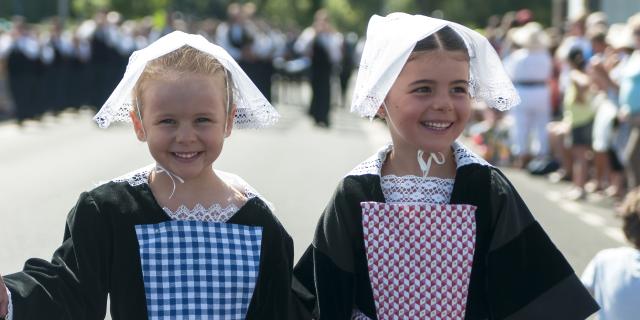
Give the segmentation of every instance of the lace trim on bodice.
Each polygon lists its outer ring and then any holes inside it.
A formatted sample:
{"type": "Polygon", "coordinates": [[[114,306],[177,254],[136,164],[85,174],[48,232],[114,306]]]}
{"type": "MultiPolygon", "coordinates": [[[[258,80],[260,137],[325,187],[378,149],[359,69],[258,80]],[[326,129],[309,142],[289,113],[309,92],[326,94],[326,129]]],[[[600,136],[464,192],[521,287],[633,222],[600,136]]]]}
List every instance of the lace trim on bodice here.
{"type": "Polygon", "coordinates": [[[189,209],[186,205],[182,205],[174,211],[166,207],[162,207],[166,214],[174,220],[193,221],[218,222],[225,222],[231,218],[240,208],[234,204],[230,204],[224,207],[217,203],[215,203],[206,209],[202,204],[197,204],[193,209],[189,209]]]}
{"type": "Polygon", "coordinates": [[[148,184],[148,179],[149,175],[155,166],[155,164],[152,164],[126,174],[111,180],[113,182],[126,182],[132,186],[136,186],[144,184],[148,184]]]}
{"type": "Polygon", "coordinates": [[[449,203],[454,184],[455,179],[447,179],[432,177],[422,177],[409,175],[405,176],[386,175],[381,178],[381,183],[382,191],[384,195],[386,203],[424,203],[445,204],[449,203]]]}
{"type": "MultiPolygon", "coordinates": [[[[393,146],[392,144],[387,144],[376,153],[361,163],[348,173],[347,176],[353,176],[371,174],[380,176],[381,174],[382,166],[393,146]]],[[[471,164],[478,164],[486,166],[491,166],[487,161],[474,153],[460,142],[455,141],[452,146],[456,162],[457,168],[471,164]]]]}
{"type": "MultiPolygon", "coordinates": [[[[174,211],[166,207],[162,208],[169,217],[176,220],[215,222],[227,222],[240,208],[234,203],[225,206],[215,203],[208,207],[201,204],[197,204],[191,209],[184,205],[180,206],[174,211]]],[[[248,199],[256,197],[261,198],[273,212],[274,209],[270,202],[265,199],[251,186],[238,176],[224,171],[215,170],[218,175],[227,183],[237,188],[248,199]]],[[[151,172],[155,167],[155,163],[116,178],[110,181],[117,182],[125,182],[132,186],[138,186],[144,184],[148,184],[148,178],[151,172]]]]}

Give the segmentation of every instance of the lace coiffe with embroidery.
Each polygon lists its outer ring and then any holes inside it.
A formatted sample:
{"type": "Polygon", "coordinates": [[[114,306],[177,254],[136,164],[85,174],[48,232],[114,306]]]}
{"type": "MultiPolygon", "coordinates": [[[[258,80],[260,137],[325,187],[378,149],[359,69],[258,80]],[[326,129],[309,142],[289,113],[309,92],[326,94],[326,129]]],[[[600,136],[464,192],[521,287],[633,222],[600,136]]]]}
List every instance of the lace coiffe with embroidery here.
{"type": "Polygon", "coordinates": [[[237,109],[234,121],[234,128],[261,128],[275,124],[279,118],[279,114],[235,61],[224,49],[208,41],[200,35],[189,34],[179,31],[175,31],[154,42],[145,48],[134,52],[130,58],[126,70],[122,79],[94,118],[98,125],[104,129],[112,123],[118,121],[131,122],[129,114],[132,109],[132,92],[137,82],[148,62],[174,51],[184,46],[189,46],[211,55],[220,62],[231,76],[232,82],[231,86],[233,99],[237,109]]]}
{"type": "Polygon", "coordinates": [[[475,31],[454,22],[418,15],[411,15],[404,13],[393,13],[383,17],[375,15],[370,20],[367,31],[367,38],[364,48],[354,91],[354,95],[351,106],[351,111],[365,117],[373,118],[382,104],[387,94],[400,73],[417,42],[431,35],[446,26],[450,27],[462,37],[467,47],[470,58],[470,94],[477,100],[482,101],[491,107],[501,110],[507,110],[520,103],[520,98],[505,70],[499,57],[487,39],[475,31]]]}

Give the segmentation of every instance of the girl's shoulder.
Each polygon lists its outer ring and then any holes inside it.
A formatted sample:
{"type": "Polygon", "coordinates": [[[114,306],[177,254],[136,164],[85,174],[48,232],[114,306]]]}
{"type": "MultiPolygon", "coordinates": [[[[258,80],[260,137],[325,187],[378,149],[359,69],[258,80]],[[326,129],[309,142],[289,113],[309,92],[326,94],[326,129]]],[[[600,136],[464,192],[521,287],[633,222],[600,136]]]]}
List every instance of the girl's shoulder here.
{"type": "Polygon", "coordinates": [[[372,155],[360,163],[347,173],[346,177],[353,177],[367,175],[375,175],[380,176],[383,165],[389,152],[393,149],[393,145],[389,143],[384,146],[380,148],[372,155]]]}
{"type": "Polygon", "coordinates": [[[271,211],[275,211],[273,204],[269,201],[259,192],[251,185],[242,178],[236,174],[216,169],[215,168],[215,173],[224,181],[238,191],[245,195],[248,199],[257,198],[263,202],[271,211]]]}
{"type": "Polygon", "coordinates": [[[83,198],[89,198],[99,206],[104,206],[116,208],[133,208],[138,207],[143,204],[155,209],[156,203],[150,189],[145,187],[148,183],[148,177],[154,165],[149,165],[144,167],[116,177],[97,183],[94,187],[83,194],[83,198]]]}
{"type": "Polygon", "coordinates": [[[115,185],[123,186],[128,185],[134,187],[146,184],[148,184],[149,175],[155,166],[154,164],[150,164],[143,167],[115,177],[109,180],[100,182],[97,186],[98,188],[104,186],[110,185],[112,187],[115,185]]]}

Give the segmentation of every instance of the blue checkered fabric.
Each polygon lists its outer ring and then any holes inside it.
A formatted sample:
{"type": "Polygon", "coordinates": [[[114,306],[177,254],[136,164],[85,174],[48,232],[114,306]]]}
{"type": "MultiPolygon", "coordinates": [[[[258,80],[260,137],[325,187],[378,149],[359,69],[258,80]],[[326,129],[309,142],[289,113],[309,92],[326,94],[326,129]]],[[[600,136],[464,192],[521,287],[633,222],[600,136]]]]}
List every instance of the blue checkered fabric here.
{"type": "Polygon", "coordinates": [[[244,319],[256,284],[259,268],[262,233],[262,228],[235,224],[192,221],[178,221],[174,220],[157,224],[135,225],[139,244],[149,319],[244,319]]]}

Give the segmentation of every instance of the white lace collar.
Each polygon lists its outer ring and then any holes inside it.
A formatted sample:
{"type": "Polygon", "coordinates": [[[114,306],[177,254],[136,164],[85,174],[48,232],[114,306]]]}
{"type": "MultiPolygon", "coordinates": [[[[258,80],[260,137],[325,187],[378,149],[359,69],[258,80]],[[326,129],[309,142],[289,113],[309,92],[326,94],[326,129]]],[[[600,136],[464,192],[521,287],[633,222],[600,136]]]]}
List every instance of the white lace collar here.
{"type": "MultiPolygon", "coordinates": [[[[229,185],[233,186],[241,192],[249,199],[256,197],[260,198],[274,212],[274,206],[268,201],[255,189],[240,177],[234,174],[220,170],[214,169],[216,174],[229,185]]],[[[148,178],[151,172],[155,168],[156,164],[151,164],[149,165],[116,178],[112,179],[111,182],[125,182],[132,186],[137,186],[145,184],[148,184],[148,178]]],[[[199,207],[197,206],[190,210],[193,211],[198,211],[199,207]]],[[[222,207],[223,211],[230,207],[232,206],[228,206],[226,207],[222,207]]],[[[176,213],[180,211],[183,207],[179,207],[176,213]]],[[[208,210],[204,206],[199,206],[208,210]]],[[[215,203],[212,208],[217,205],[215,203]]]]}
{"type": "Polygon", "coordinates": [[[238,206],[232,203],[224,207],[217,203],[213,203],[210,207],[206,208],[201,204],[196,204],[193,209],[189,209],[186,205],[181,205],[174,211],[166,207],[163,207],[163,211],[174,220],[191,221],[221,222],[225,222],[231,218],[234,214],[240,210],[238,206]]]}
{"type": "MultiPolygon", "coordinates": [[[[349,172],[346,176],[354,176],[370,174],[381,176],[382,166],[388,154],[394,146],[390,143],[383,147],[376,153],[361,163],[349,172]]],[[[460,142],[455,141],[452,146],[456,162],[457,169],[470,164],[477,164],[485,166],[491,166],[487,161],[474,153],[460,142]]]]}

